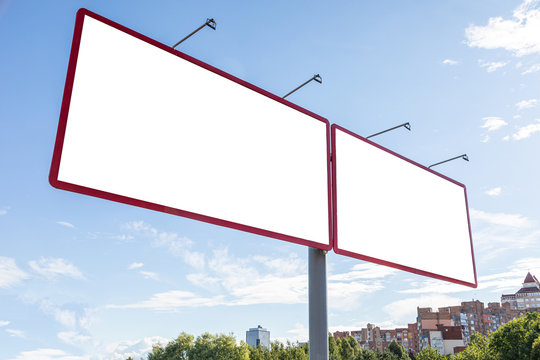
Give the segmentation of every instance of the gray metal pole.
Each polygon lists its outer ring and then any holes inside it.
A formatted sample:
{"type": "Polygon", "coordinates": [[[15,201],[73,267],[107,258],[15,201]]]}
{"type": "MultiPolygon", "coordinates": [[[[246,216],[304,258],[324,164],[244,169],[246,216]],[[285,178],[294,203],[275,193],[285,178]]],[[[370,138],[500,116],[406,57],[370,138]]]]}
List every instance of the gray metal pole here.
{"type": "Polygon", "coordinates": [[[322,250],[309,247],[308,250],[308,296],[309,318],[309,360],[328,360],[329,355],[328,348],[327,284],[326,261],[326,252],[322,250]]]}

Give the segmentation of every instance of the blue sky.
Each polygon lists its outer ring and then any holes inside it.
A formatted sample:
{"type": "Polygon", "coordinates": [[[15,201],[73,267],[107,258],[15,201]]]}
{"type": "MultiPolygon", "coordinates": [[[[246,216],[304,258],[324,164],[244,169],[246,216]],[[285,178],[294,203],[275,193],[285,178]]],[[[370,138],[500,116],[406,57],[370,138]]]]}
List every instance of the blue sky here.
{"type": "MultiPolygon", "coordinates": [[[[157,341],[168,341],[183,331],[197,335],[205,332],[234,333],[240,341],[248,328],[260,324],[270,330],[272,339],[307,340],[307,249],[298,245],[55,189],[47,181],[58,120],[76,12],[82,6],[166,44],[173,44],[211,16],[217,21],[217,31],[205,29],[180,46],[179,50],[281,96],[316,73],[321,73],[323,85],[312,83],[287,99],[363,136],[410,120],[412,132],[401,129],[375,138],[376,142],[425,165],[467,152],[471,162],[457,161],[439,166],[438,171],[467,185],[480,287],[472,289],[365,263],[330,253],[328,257],[329,287],[329,325],[331,330],[361,328],[369,321],[386,328],[414,322],[416,306],[454,305],[463,300],[499,301],[502,293],[517,291],[528,270],[540,276],[540,193],[538,189],[540,140],[540,2],[535,0],[417,2],[368,2],[278,1],[273,3],[205,1],[56,1],[0,0],[0,234],[0,347],[6,359],[121,359],[141,356],[157,341]]],[[[456,256],[450,243],[446,249],[433,248],[434,256],[456,256]]]]}

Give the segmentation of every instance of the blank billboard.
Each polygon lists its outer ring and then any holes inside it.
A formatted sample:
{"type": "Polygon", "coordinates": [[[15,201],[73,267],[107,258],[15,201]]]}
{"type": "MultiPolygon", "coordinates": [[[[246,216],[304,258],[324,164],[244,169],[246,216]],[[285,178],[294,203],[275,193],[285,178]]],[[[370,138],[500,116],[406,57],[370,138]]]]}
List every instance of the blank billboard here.
{"type": "Polygon", "coordinates": [[[477,284],[465,186],[336,125],[332,125],[334,224],[334,249],[336,253],[397,268],[403,270],[473,287],[477,284]]]}
{"type": "Polygon", "coordinates": [[[252,85],[82,8],[78,13],[50,177],[51,184],[58,188],[187,217],[327,250],[331,248],[329,137],[329,124],[327,120],[252,85]]]}

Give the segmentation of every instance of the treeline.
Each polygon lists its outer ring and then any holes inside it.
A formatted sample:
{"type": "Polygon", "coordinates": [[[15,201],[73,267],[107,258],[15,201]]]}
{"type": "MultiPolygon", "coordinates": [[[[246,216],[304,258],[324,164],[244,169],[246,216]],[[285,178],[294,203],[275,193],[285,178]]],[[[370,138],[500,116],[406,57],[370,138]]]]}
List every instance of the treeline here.
{"type": "MultiPolygon", "coordinates": [[[[404,347],[393,341],[384,354],[363,349],[353,337],[338,339],[329,336],[329,360],[540,360],[540,313],[528,313],[523,316],[500,327],[497,331],[485,336],[475,333],[466,349],[457,355],[442,355],[434,348],[428,348],[417,354],[408,353],[404,347]]],[[[147,360],[301,360],[309,360],[308,344],[290,343],[284,344],[276,341],[271,344],[271,350],[260,346],[255,348],[247,345],[243,340],[239,345],[233,336],[227,335],[213,335],[206,333],[196,338],[183,332],[178,338],[165,345],[159,344],[153,346],[152,352],[148,354],[147,360]]],[[[125,360],[134,360],[130,358],[125,360]]]]}

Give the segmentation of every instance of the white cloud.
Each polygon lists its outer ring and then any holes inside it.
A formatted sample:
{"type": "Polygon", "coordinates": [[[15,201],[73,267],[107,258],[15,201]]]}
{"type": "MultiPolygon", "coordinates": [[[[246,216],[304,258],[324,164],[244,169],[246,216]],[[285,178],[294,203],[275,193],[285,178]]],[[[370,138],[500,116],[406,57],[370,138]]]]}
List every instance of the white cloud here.
{"type": "Polygon", "coordinates": [[[115,342],[107,345],[106,347],[105,354],[103,358],[109,360],[124,360],[129,357],[136,359],[146,358],[148,353],[152,351],[152,345],[160,343],[162,344],[166,344],[171,340],[158,336],[154,336],[152,337],[147,337],[139,340],[115,342]]]}
{"type": "Polygon", "coordinates": [[[57,221],[56,223],[63,226],[71,228],[72,228],[76,227],[72,224],[68,222],[64,221],[57,221]]]}
{"type": "Polygon", "coordinates": [[[144,263],[134,262],[132,263],[128,266],[129,271],[130,270],[137,269],[143,267],[144,265],[144,263]]]}
{"type": "Polygon", "coordinates": [[[0,217],[2,215],[6,215],[7,214],[7,210],[3,209],[0,209],[0,217]]]}
{"type": "Polygon", "coordinates": [[[485,195],[486,194],[490,196],[499,196],[501,194],[502,188],[500,187],[496,187],[491,189],[485,191],[485,195]]]}
{"type": "Polygon", "coordinates": [[[23,331],[21,330],[10,329],[6,329],[6,332],[10,334],[10,336],[15,337],[21,338],[25,338],[25,335],[23,331]]]}
{"type": "Polygon", "coordinates": [[[153,240],[151,245],[158,247],[165,247],[173,255],[182,258],[184,262],[196,269],[202,270],[205,265],[205,258],[203,253],[190,250],[194,244],[192,240],[188,238],[179,236],[177,233],[171,233],[159,231],[150,225],[141,221],[133,221],[124,226],[126,229],[140,234],[153,240]]]}
{"type": "Polygon", "coordinates": [[[460,304],[460,299],[442,294],[431,294],[427,295],[423,295],[419,297],[410,298],[396,301],[384,306],[382,309],[396,321],[402,323],[411,323],[415,321],[417,314],[417,307],[430,307],[434,309],[452,304],[460,304]]]}
{"type": "MultiPolygon", "coordinates": [[[[486,275],[478,277],[478,290],[489,290],[494,293],[499,294],[506,291],[514,292],[518,290],[527,272],[540,273],[540,258],[524,258],[513,263],[507,266],[508,271],[504,272],[486,275]]],[[[461,285],[447,283],[440,280],[429,279],[419,283],[415,283],[413,288],[405,290],[399,291],[400,293],[409,294],[435,293],[440,294],[459,293],[468,291],[461,285]]],[[[458,305],[459,303],[449,303],[445,305],[458,305]]]]}
{"type": "Polygon", "coordinates": [[[521,115],[517,114],[513,116],[513,119],[520,119],[521,117],[521,115]]]}
{"type": "Polygon", "coordinates": [[[511,52],[517,56],[522,56],[530,54],[540,53],[540,37],[537,36],[540,32],[540,12],[538,9],[539,0],[525,0],[514,10],[512,19],[504,19],[500,17],[489,18],[487,26],[479,26],[471,25],[465,30],[466,42],[468,46],[489,49],[496,49],[501,48],[511,52]]]}
{"type": "MultiPolygon", "coordinates": [[[[512,134],[511,138],[516,141],[522,140],[523,139],[528,138],[533,134],[537,132],[540,132],[540,120],[536,120],[539,122],[520,127],[516,133],[512,134]]],[[[509,140],[511,136],[505,136],[504,140],[509,140]]]]}
{"type": "Polygon", "coordinates": [[[523,75],[529,74],[530,73],[534,73],[540,71],[540,64],[534,64],[521,73],[523,75]]]}
{"type": "Polygon", "coordinates": [[[286,344],[288,340],[289,342],[293,343],[298,341],[299,342],[307,342],[309,339],[309,330],[307,327],[300,323],[296,323],[294,328],[289,330],[287,330],[287,333],[293,334],[291,336],[283,337],[276,337],[271,340],[274,341],[278,341],[285,344],[286,344]]]}
{"type": "Polygon", "coordinates": [[[486,62],[482,60],[479,60],[479,64],[482,68],[486,68],[486,71],[489,72],[493,72],[500,68],[501,68],[507,65],[509,63],[507,62],[486,62]]]}
{"type": "Polygon", "coordinates": [[[0,320],[0,327],[6,326],[10,324],[10,322],[8,321],[4,321],[0,320]]]}
{"type": "Polygon", "coordinates": [[[156,273],[148,271],[139,271],[140,274],[146,279],[159,280],[159,275],[156,273]]]}
{"type": "Polygon", "coordinates": [[[482,143],[486,143],[490,140],[490,136],[486,134],[482,139],[481,141],[482,143]]]}
{"type": "Polygon", "coordinates": [[[217,296],[213,298],[208,298],[200,297],[191,292],[178,290],[173,290],[155,294],[148,300],[146,300],[136,303],[124,305],[107,305],[106,308],[129,309],[149,309],[163,311],[173,311],[179,308],[186,307],[204,307],[220,305],[224,305],[223,296],[217,296]]]}
{"type": "Polygon", "coordinates": [[[509,124],[502,119],[503,118],[490,116],[491,117],[484,117],[481,119],[485,122],[481,125],[481,128],[486,128],[488,132],[489,131],[494,131],[499,129],[509,124]]]}
{"type": "Polygon", "coordinates": [[[72,331],[68,331],[66,332],[60,332],[56,335],[60,340],[66,343],[71,345],[78,346],[86,344],[91,342],[92,341],[92,337],[87,335],[83,335],[79,333],[72,331]]]}
{"type": "Polygon", "coordinates": [[[532,227],[532,222],[528,218],[519,214],[492,213],[485,212],[480,210],[472,209],[472,207],[469,211],[471,218],[489,223],[491,224],[500,225],[511,227],[521,228],[532,227]]]}
{"type": "Polygon", "coordinates": [[[50,280],[54,280],[60,276],[66,276],[71,277],[75,279],[86,279],[76,266],[61,258],[45,258],[41,257],[38,261],[29,261],[29,265],[34,271],[50,280]]]}
{"type": "MultiPolygon", "coordinates": [[[[286,304],[307,304],[307,265],[305,260],[300,258],[296,255],[290,255],[283,257],[251,256],[244,258],[239,258],[231,256],[226,248],[215,250],[207,265],[205,271],[186,275],[187,280],[197,287],[207,290],[215,295],[201,296],[195,292],[179,290],[173,290],[155,294],[148,299],[125,305],[107,305],[111,308],[140,308],[164,311],[174,311],[183,307],[228,306],[236,306],[273,303],[286,304]]],[[[381,278],[394,274],[397,270],[373,264],[356,264],[350,271],[343,274],[333,274],[328,279],[328,295],[332,306],[358,306],[365,294],[383,289],[381,278]]]]}
{"type": "Polygon", "coordinates": [[[89,360],[90,358],[86,356],[75,356],[68,353],[64,351],[59,349],[42,348],[37,350],[25,351],[21,352],[14,358],[9,360],[89,360]]]}
{"type": "Polygon", "coordinates": [[[536,99],[530,99],[528,100],[523,100],[517,103],[516,104],[517,109],[520,110],[536,107],[538,100],[536,99]]]}
{"type": "Polygon", "coordinates": [[[398,270],[388,267],[370,263],[363,263],[361,264],[356,264],[352,267],[352,271],[346,273],[331,275],[328,278],[329,281],[348,281],[364,279],[378,279],[395,274],[398,270]]]}
{"type": "Polygon", "coordinates": [[[46,314],[52,316],[58,322],[64,326],[72,329],[76,327],[77,323],[77,317],[75,311],[66,309],[62,309],[53,304],[50,300],[42,300],[40,304],[40,309],[46,314]]]}
{"type": "Polygon", "coordinates": [[[17,266],[14,259],[0,256],[0,288],[4,288],[12,286],[17,284],[30,277],[26,273],[17,266]]]}
{"type": "Polygon", "coordinates": [[[459,61],[454,60],[450,59],[446,59],[442,61],[442,64],[449,65],[455,65],[459,64],[459,61]]]}

